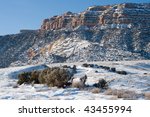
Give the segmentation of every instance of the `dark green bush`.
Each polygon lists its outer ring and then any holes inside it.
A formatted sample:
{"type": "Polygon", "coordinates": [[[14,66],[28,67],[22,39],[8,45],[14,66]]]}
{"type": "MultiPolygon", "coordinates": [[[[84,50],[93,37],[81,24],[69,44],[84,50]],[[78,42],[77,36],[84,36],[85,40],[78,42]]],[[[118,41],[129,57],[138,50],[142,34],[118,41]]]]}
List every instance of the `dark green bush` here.
{"type": "Polygon", "coordinates": [[[100,79],[99,82],[94,84],[93,86],[99,88],[103,88],[101,89],[107,88],[107,81],[103,79],[100,79]]]}
{"type": "Polygon", "coordinates": [[[70,68],[70,66],[64,65],[61,67],[66,68],[70,68]]]}
{"type": "Polygon", "coordinates": [[[75,66],[74,64],[72,68],[74,73],[78,73],[77,72],[76,64],[75,66]]]}
{"type": "Polygon", "coordinates": [[[116,73],[123,75],[127,75],[127,72],[125,71],[116,71],[116,73]]]}
{"type": "Polygon", "coordinates": [[[115,72],[116,72],[116,68],[110,68],[110,71],[115,72]]]}
{"type": "Polygon", "coordinates": [[[84,67],[89,67],[89,64],[85,63],[81,65],[84,67]]]}

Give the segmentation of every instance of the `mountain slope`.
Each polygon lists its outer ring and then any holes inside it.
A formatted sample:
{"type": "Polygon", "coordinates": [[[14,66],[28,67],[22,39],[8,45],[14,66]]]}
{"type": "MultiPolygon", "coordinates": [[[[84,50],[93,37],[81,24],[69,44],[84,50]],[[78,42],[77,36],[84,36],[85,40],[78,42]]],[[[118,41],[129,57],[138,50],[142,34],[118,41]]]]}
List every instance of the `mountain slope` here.
{"type": "Polygon", "coordinates": [[[55,16],[49,19],[45,19],[42,24],[40,29],[34,31],[32,30],[21,30],[19,34],[13,35],[0,36],[0,63],[1,61],[0,67],[16,66],[21,65],[43,63],[70,62],[83,61],[110,61],[129,60],[146,59],[150,59],[150,3],[139,4],[129,3],[124,4],[113,5],[101,6],[93,6],[82,12],[77,14],[77,13],[68,12],[60,16],[55,16]]]}

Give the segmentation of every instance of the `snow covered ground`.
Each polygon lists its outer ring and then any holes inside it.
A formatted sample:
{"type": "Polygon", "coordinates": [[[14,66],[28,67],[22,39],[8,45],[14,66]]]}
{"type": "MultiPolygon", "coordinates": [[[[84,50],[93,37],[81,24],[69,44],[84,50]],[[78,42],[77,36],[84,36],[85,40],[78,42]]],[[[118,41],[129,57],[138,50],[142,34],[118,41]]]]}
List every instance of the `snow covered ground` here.
{"type": "MultiPolygon", "coordinates": [[[[0,69],[0,99],[19,100],[72,100],[97,100],[124,99],[122,98],[117,98],[116,95],[106,95],[105,91],[101,91],[100,93],[92,93],[92,91],[93,87],[85,88],[86,89],[70,88],[65,88],[47,87],[46,85],[38,84],[31,85],[27,84],[23,84],[18,87],[16,87],[17,77],[18,74],[22,72],[36,70],[44,69],[46,67],[43,65],[38,65],[34,66],[12,67],[8,68],[0,69]]],[[[89,62],[92,64],[102,65],[111,67],[115,67],[118,70],[123,70],[127,72],[128,73],[127,75],[123,75],[108,71],[101,68],[82,67],[83,63],[64,63],[60,64],[60,63],[48,65],[49,66],[60,66],[65,64],[69,65],[73,65],[75,64],[77,67],[77,72],[74,76],[81,76],[86,74],[88,78],[87,79],[86,84],[90,86],[94,85],[93,84],[98,82],[98,80],[102,78],[109,82],[108,87],[113,90],[117,89],[120,90],[133,91],[140,96],[139,97],[135,99],[145,99],[144,94],[144,93],[149,92],[150,92],[150,60],[144,60],[142,61],[132,61],[110,62],[89,62]]]]}

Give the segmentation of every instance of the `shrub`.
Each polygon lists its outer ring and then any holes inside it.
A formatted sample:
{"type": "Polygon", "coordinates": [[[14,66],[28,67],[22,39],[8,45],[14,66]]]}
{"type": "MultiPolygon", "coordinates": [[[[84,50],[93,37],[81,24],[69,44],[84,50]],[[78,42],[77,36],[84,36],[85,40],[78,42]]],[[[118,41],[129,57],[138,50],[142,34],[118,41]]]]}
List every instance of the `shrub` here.
{"type": "Polygon", "coordinates": [[[40,72],[41,71],[34,71],[30,72],[24,72],[18,75],[18,79],[19,79],[17,83],[18,84],[20,85],[24,83],[30,84],[31,83],[39,84],[40,83],[38,79],[40,72]]]}
{"type": "Polygon", "coordinates": [[[35,71],[31,72],[30,82],[34,82],[35,84],[39,84],[40,83],[38,79],[40,72],[38,71],[35,71]]]}
{"type": "Polygon", "coordinates": [[[146,92],[144,95],[146,99],[150,100],[150,92],[146,92]]]}
{"type": "Polygon", "coordinates": [[[66,68],[70,68],[70,66],[64,65],[61,67],[66,68]]]}
{"type": "Polygon", "coordinates": [[[94,84],[93,86],[97,87],[98,88],[103,88],[101,89],[107,88],[107,81],[103,79],[100,79],[99,82],[94,84]]]}
{"type": "Polygon", "coordinates": [[[55,69],[54,69],[50,72],[51,73],[47,75],[46,80],[45,80],[47,85],[52,87],[55,86],[60,87],[64,87],[64,86],[68,81],[70,79],[67,71],[68,70],[57,68],[55,69]]]}
{"type": "Polygon", "coordinates": [[[106,70],[110,70],[110,67],[104,66],[103,68],[106,70]]]}
{"type": "Polygon", "coordinates": [[[18,85],[14,85],[13,88],[19,88],[18,85]]]}
{"type": "Polygon", "coordinates": [[[70,74],[67,69],[65,69],[57,67],[52,67],[54,68],[50,68],[40,71],[27,72],[19,74],[18,77],[19,77],[18,84],[21,85],[23,83],[35,83],[46,84],[51,87],[55,86],[60,87],[64,87],[67,83],[71,76],[70,75],[70,74]]]}
{"type": "Polygon", "coordinates": [[[30,83],[31,72],[25,72],[18,75],[18,77],[19,79],[17,83],[18,84],[20,85],[24,83],[30,83]]]}
{"type": "Polygon", "coordinates": [[[109,90],[106,90],[104,94],[107,95],[112,95],[113,94],[113,90],[111,89],[107,89],[109,90]]]}
{"type": "Polygon", "coordinates": [[[89,64],[89,65],[92,69],[95,65],[93,64],[89,64]]]}
{"type": "Polygon", "coordinates": [[[101,68],[106,70],[110,70],[110,67],[104,66],[100,66],[101,68]]]}
{"type": "Polygon", "coordinates": [[[125,90],[123,89],[117,90],[119,89],[109,89],[107,90],[106,90],[104,94],[107,95],[113,95],[118,97],[116,98],[130,99],[136,99],[138,97],[138,93],[137,95],[134,91],[125,90]]]}
{"type": "Polygon", "coordinates": [[[100,68],[100,66],[96,64],[93,66],[96,68],[100,68]]]}
{"type": "Polygon", "coordinates": [[[136,99],[137,98],[137,94],[133,91],[125,90],[118,90],[117,94],[118,98],[129,99],[136,99]]]}
{"type": "Polygon", "coordinates": [[[118,100],[118,97],[116,96],[114,96],[108,99],[112,100],[118,100]]]}
{"type": "Polygon", "coordinates": [[[75,88],[83,88],[82,84],[79,82],[72,82],[72,87],[75,88]]]}
{"type": "Polygon", "coordinates": [[[72,87],[80,88],[80,89],[85,87],[85,83],[87,79],[87,76],[86,75],[80,78],[79,79],[78,81],[74,80],[72,80],[72,87]]]}
{"type": "Polygon", "coordinates": [[[60,68],[58,67],[53,67],[55,68],[50,68],[46,70],[42,71],[42,73],[40,75],[39,79],[40,83],[42,83],[46,84],[51,87],[55,86],[60,87],[64,87],[67,83],[70,78],[70,76],[67,70],[67,69],[60,68]]]}
{"type": "Polygon", "coordinates": [[[42,84],[46,84],[46,79],[48,72],[49,69],[52,69],[50,68],[46,69],[40,72],[38,79],[41,85],[42,84]]]}
{"type": "Polygon", "coordinates": [[[115,72],[116,72],[116,68],[110,68],[110,71],[115,72]]]}
{"type": "Polygon", "coordinates": [[[116,71],[116,73],[123,75],[127,75],[127,72],[125,71],[116,71]]]}
{"type": "Polygon", "coordinates": [[[89,64],[85,63],[81,65],[84,67],[89,67],[89,64]]]}
{"type": "Polygon", "coordinates": [[[101,90],[98,88],[94,88],[90,91],[95,94],[100,93],[101,90]]]}
{"type": "Polygon", "coordinates": [[[74,73],[78,73],[77,72],[76,64],[75,66],[74,64],[72,68],[74,73]]]}

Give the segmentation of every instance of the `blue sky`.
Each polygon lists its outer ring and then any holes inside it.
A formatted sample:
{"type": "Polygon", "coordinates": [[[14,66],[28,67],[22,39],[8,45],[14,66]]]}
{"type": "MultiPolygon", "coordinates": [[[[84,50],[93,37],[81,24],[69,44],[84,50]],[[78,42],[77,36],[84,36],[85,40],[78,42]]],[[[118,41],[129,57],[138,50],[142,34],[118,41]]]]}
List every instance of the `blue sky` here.
{"type": "Polygon", "coordinates": [[[54,15],[58,15],[68,11],[77,12],[84,11],[87,7],[95,5],[104,5],[122,3],[129,2],[133,2],[137,3],[141,2],[146,2],[150,3],[150,0],[0,0],[0,35],[4,35],[9,34],[18,33],[20,29],[39,29],[43,19],[50,17],[54,15]]]}

